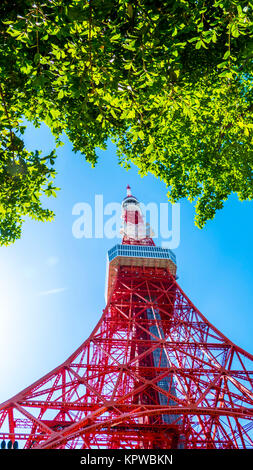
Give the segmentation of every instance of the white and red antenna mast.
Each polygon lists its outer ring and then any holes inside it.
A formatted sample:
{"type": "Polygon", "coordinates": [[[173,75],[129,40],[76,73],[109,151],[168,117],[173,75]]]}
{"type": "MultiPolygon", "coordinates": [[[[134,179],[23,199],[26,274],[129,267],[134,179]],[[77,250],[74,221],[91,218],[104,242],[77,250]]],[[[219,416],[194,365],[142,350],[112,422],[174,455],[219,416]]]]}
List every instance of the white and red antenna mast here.
{"type": "Polygon", "coordinates": [[[131,191],[131,187],[127,184],[127,193],[126,197],[122,200],[122,217],[123,225],[121,230],[122,240],[122,244],[141,245],[147,245],[154,246],[155,244],[150,234],[150,229],[146,223],[144,222],[144,218],[141,209],[140,204],[136,197],[132,195],[131,191]]]}

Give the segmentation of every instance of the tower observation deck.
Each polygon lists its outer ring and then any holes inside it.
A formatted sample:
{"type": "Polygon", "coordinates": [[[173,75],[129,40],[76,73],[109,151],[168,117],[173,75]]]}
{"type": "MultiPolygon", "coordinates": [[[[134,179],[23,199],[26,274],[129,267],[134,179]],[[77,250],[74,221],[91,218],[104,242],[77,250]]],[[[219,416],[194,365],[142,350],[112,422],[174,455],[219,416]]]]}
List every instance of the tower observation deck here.
{"type": "Polygon", "coordinates": [[[150,227],[145,224],[140,205],[128,185],[127,194],[122,203],[122,244],[117,244],[107,252],[106,305],[98,322],[91,334],[71,355],[66,361],[19,393],[0,405],[0,438],[3,448],[8,440],[10,446],[28,449],[238,449],[253,448],[253,356],[235,344],[220,332],[193,304],[177,283],[177,268],[175,254],[170,250],[155,246],[150,227]]]}

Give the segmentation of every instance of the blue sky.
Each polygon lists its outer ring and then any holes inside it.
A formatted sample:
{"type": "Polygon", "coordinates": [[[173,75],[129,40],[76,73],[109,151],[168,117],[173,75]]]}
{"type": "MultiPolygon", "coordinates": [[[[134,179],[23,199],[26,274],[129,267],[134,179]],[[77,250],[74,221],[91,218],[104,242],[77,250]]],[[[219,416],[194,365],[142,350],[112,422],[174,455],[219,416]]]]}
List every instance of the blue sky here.
{"type": "MultiPolygon", "coordinates": [[[[15,394],[63,362],[89,335],[99,319],[105,306],[104,294],[107,250],[120,240],[103,238],[77,239],[72,235],[72,226],[76,216],[72,215],[73,206],[79,202],[88,202],[93,208],[95,195],[103,195],[104,205],[111,202],[121,202],[126,193],[126,185],[130,185],[135,196],[144,203],[153,202],[159,204],[167,201],[165,184],[149,175],[141,179],[135,166],[128,171],[118,165],[114,145],[108,144],[108,150],[99,152],[100,158],[96,168],[92,169],[80,154],[73,154],[71,145],[65,138],[65,145],[58,149],[56,184],[62,188],[56,199],[47,199],[45,204],[56,212],[55,220],[50,223],[41,223],[29,220],[24,224],[22,238],[13,245],[0,248],[0,291],[1,307],[0,350],[1,354],[0,371],[2,382],[0,393],[1,402],[15,394]]],[[[253,353],[252,287],[253,271],[252,235],[253,230],[251,201],[242,203],[233,195],[227,201],[223,210],[218,212],[214,221],[209,222],[201,231],[194,224],[194,207],[187,201],[181,201],[180,234],[180,244],[174,251],[177,257],[179,284],[195,305],[214,325],[239,346],[253,353]]],[[[51,151],[54,146],[53,138],[45,125],[36,130],[29,125],[25,137],[26,145],[31,149],[42,149],[43,153],[51,151]]]]}

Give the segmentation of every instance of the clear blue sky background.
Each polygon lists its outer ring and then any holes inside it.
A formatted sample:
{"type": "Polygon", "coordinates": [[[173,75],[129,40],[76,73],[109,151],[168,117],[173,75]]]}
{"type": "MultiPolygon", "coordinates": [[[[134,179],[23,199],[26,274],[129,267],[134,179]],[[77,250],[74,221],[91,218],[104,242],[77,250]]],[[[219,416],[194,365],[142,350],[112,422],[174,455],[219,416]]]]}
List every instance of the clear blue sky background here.
{"type": "MultiPolygon", "coordinates": [[[[62,188],[56,199],[47,199],[47,205],[56,212],[55,222],[41,223],[29,220],[24,224],[22,238],[11,247],[0,247],[0,297],[1,307],[0,350],[1,402],[15,394],[63,362],[89,335],[99,319],[105,306],[104,294],[107,250],[119,240],[99,239],[75,239],[72,234],[72,225],[77,216],[72,216],[72,208],[78,202],[88,202],[93,208],[95,194],[103,194],[104,204],[121,201],[125,194],[126,185],[130,184],[135,195],[146,204],[150,202],[167,202],[165,185],[150,175],[141,179],[135,166],[128,172],[118,165],[114,146],[110,144],[106,152],[101,151],[98,166],[94,169],[79,155],[73,153],[71,144],[65,139],[66,144],[58,150],[56,184],[62,188]]],[[[252,236],[253,232],[252,213],[252,202],[240,203],[236,196],[231,196],[224,207],[202,231],[194,225],[194,207],[186,201],[181,201],[181,239],[179,247],[174,250],[177,257],[179,283],[195,305],[211,322],[236,344],[253,353],[252,286],[253,268],[252,236]]],[[[55,142],[45,126],[36,130],[29,126],[24,139],[30,149],[42,149],[44,153],[52,150],[55,142]]]]}

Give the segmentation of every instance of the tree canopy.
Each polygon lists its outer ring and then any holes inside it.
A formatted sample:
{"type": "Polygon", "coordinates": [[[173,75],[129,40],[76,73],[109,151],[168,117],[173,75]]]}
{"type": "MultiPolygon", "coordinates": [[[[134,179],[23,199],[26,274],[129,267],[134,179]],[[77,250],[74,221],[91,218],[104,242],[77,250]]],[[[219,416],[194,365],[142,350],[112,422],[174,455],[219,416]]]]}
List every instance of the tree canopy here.
{"type": "Polygon", "coordinates": [[[48,125],[56,139],[56,145],[60,145],[61,134],[65,132],[73,145],[73,150],[82,154],[94,167],[97,161],[97,148],[105,149],[109,139],[115,143],[120,163],[127,168],[132,162],[139,168],[141,176],[150,172],[167,184],[169,201],[176,202],[185,197],[195,203],[197,227],[202,228],[214,215],[231,193],[236,193],[240,200],[253,199],[252,116],[253,2],[233,0],[58,0],[37,1],[23,0],[2,0],[0,7],[1,28],[0,41],[0,123],[1,145],[0,174],[0,244],[7,244],[20,237],[23,218],[27,215],[42,220],[50,220],[53,216],[52,212],[42,207],[41,197],[55,195],[57,189],[53,184],[55,151],[46,156],[26,150],[23,143],[24,119],[38,126],[43,122],[48,125]]]}

